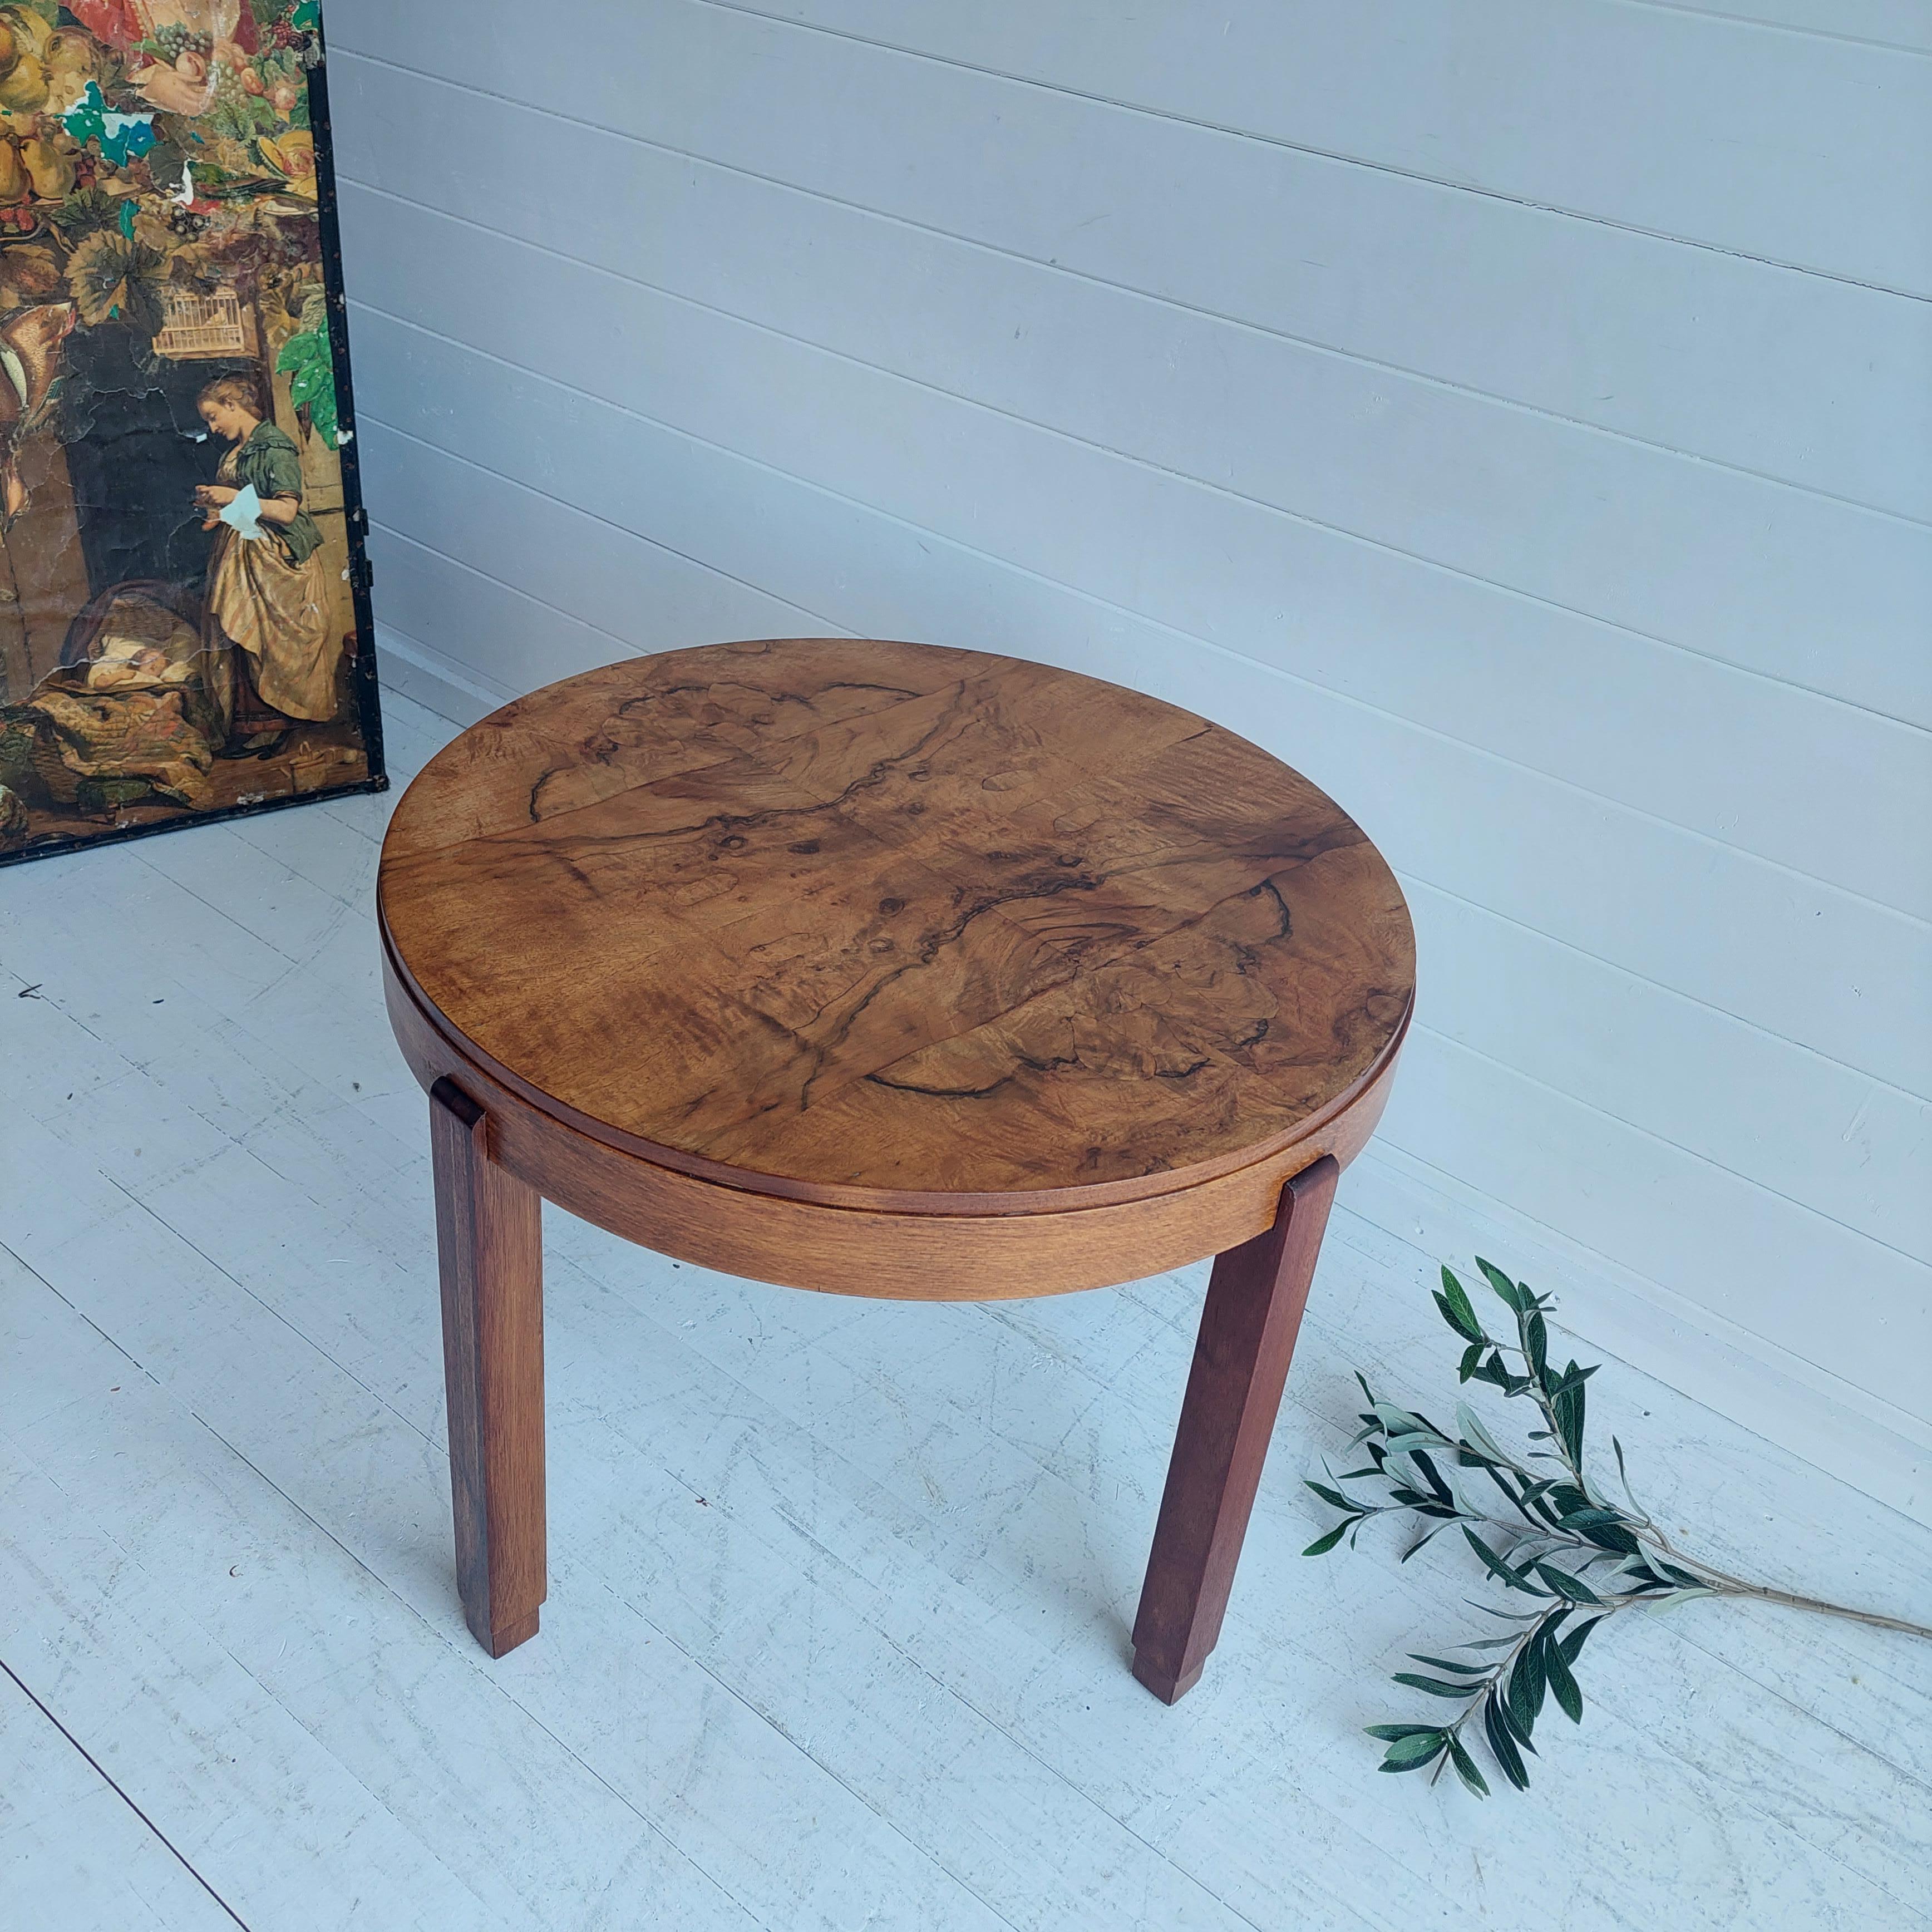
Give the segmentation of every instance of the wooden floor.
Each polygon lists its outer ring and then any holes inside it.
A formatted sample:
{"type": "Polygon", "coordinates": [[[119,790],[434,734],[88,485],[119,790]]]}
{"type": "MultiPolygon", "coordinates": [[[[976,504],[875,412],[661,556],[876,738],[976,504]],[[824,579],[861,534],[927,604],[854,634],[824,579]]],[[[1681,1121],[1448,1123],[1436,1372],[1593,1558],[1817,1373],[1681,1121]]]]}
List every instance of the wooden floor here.
{"type": "MultiPolygon", "coordinates": [[[[1455,1352],[1426,1299],[1432,1259],[1348,1212],[1346,1179],[1222,1642],[1199,1690],[1170,1711],[1129,1677],[1126,1645],[1205,1271],[1042,1303],[916,1306],[809,1296],[682,1268],[548,1211],[552,1584],[540,1639],[493,1665],[465,1631],[453,1588],[424,1103],[392,1048],[380,1000],[369,899],[388,798],[372,796],[214,826],[0,873],[0,1923],[10,1932],[152,1928],[1891,1928],[1932,1925],[1932,1646],[1768,1610],[1696,1605],[1618,1629],[1585,1659],[1586,1724],[1552,1731],[1531,1795],[1490,1801],[1377,1773],[1363,1724],[1416,1714],[1388,1671],[1474,1628],[1471,1564],[1441,1545],[1402,1568],[1385,1539],[1315,1562],[1298,1556],[1323,1514],[1297,1481],[1346,1440],[1357,1364],[1412,1399],[1442,1401],[1455,1352]]],[[[1592,1387],[1599,1423],[1624,1436],[1639,1493],[1700,1549],[1802,1588],[1932,1617],[1932,1535],[1634,1372],[1610,1363],[1592,1387]]],[[[404,779],[453,728],[392,700],[392,768],[404,779]]]]}

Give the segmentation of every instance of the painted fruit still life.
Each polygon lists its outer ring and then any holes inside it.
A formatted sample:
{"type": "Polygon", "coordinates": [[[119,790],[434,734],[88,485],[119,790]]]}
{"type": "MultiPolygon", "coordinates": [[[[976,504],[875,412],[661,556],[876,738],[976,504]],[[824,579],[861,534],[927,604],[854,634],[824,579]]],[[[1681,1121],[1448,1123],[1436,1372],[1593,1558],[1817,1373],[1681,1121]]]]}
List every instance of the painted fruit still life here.
{"type": "Polygon", "coordinates": [[[0,862],[384,782],[329,164],[320,19],[316,0],[20,0],[0,6],[0,862]]]}

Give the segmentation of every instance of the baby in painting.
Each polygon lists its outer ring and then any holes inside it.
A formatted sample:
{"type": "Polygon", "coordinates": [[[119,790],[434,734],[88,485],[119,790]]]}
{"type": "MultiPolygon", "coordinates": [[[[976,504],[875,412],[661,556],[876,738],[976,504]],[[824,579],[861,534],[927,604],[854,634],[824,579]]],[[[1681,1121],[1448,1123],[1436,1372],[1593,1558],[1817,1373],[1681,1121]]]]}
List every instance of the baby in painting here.
{"type": "Polygon", "coordinates": [[[208,562],[206,603],[206,644],[212,656],[230,658],[234,674],[230,746],[257,754],[273,749],[298,721],[326,723],[338,716],[338,669],[342,652],[316,524],[303,508],[300,452],[290,437],[263,418],[255,388],[247,377],[230,374],[212,381],[199,394],[198,410],[209,430],[229,442],[214,483],[196,489],[204,528],[217,532],[208,562]]]}

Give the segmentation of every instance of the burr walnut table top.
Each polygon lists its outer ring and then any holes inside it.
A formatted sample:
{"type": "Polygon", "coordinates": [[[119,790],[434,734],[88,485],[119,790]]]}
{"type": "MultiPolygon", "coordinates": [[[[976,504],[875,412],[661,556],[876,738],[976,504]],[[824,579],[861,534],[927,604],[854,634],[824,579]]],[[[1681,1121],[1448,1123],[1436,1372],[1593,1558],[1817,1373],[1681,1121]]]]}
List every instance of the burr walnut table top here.
{"type": "Polygon", "coordinates": [[[388,967],[419,1037],[418,1073],[466,1066],[575,1136],[724,1190],[894,1216],[1054,1214],[1167,1196],[1261,1163],[1353,1152],[1373,1123],[1412,1001],[1413,935],[1398,884],[1362,831],[1313,784],[1242,738],[1164,703],[1088,677],[1006,658],[905,644],[813,639],[718,646],[627,661],[538,690],[470,728],[428,764],[397,808],[384,849],[378,892],[388,967]],[[1320,1132],[1374,1090],[1374,1105],[1347,1147],[1320,1132]]]}

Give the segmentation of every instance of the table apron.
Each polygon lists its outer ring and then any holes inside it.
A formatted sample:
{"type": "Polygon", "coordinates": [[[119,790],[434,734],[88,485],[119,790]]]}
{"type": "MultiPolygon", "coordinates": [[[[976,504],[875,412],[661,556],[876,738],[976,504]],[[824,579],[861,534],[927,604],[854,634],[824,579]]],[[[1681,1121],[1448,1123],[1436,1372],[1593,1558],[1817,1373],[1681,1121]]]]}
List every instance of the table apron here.
{"type": "Polygon", "coordinates": [[[911,1300],[994,1300],[1071,1292],[1138,1280],[1215,1255],[1263,1234],[1274,1225],[1286,1180],[1326,1154],[1345,1166],[1369,1138],[1384,1107],[1398,1056],[1391,1054],[1376,1078],[1344,1109],[1301,1139],[1250,1166],[1169,1193],[1114,1204],[1024,1214],[958,1216],[887,1212],[824,1205],[735,1188],[668,1168],[590,1138],[515,1096],[462,1054],[430,1022],[385,958],[385,993],[392,1026],[406,1060],[424,1090],[445,1076],[455,1082],[488,1114],[489,1156],[557,1205],[621,1237],[677,1258],[734,1275],[814,1291],[911,1300]]]}

